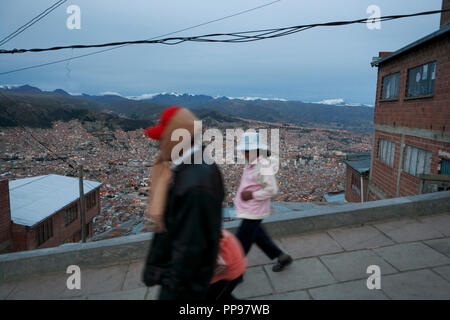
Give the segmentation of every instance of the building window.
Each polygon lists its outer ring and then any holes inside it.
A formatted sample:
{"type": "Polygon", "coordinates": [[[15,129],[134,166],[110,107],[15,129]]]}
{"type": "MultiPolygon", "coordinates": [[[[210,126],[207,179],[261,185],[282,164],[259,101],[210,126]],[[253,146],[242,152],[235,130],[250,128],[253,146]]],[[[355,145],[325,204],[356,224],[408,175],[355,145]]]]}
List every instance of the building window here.
{"type": "Polygon", "coordinates": [[[406,146],[405,150],[405,154],[404,171],[414,176],[417,176],[421,174],[430,174],[430,168],[432,152],[427,150],[422,149],[411,146],[406,146]]]}
{"type": "Polygon", "coordinates": [[[96,192],[95,190],[94,192],[90,194],[85,197],[86,201],[86,205],[88,210],[92,208],[96,205],[97,201],[96,192]]]}
{"type": "Polygon", "coordinates": [[[393,167],[394,163],[395,147],[395,143],[389,140],[385,139],[381,139],[379,140],[378,151],[378,159],[392,167],[393,167]]]}
{"type": "Polygon", "coordinates": [[[53,236],[53,229],[52,218],[49,218],[36,228],[36,239],[39,247],[41,245],[53,236]]]}
{"type": "Polygon", "coordinates": [[[440,174],[446,175],[450,175],[450,160],[442,159],[441,161],[441,165],[440,174]]]}
{"type": "Polygon", "coordinates": [[[78,205],[76,204],[66,209],[65,216],[65,226],[67,226],[77,219],[78,215],[78,205]]]}
{"type": "Polygon", "coordinates": [[[408,82],[407,97],[416,97],[432,95],[433,94],[436,69],[436,62],[432,62],[408,70],[408,82]]]}
{"type": "Polygon", "coordinates": [[[382,91],[382,94],[381,99],[397,99],[398,97],[399,92],[399,88],[400,72],[383,77],[382,91]]]}

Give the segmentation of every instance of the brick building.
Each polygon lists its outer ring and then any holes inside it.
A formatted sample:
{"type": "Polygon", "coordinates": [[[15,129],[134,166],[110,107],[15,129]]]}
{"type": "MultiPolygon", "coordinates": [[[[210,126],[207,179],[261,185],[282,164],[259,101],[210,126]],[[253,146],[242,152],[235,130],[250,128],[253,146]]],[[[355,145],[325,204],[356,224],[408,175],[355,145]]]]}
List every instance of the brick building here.
{"type": "MultiPolygon", "coordinates": [[[[382,52],[372,62],[372,66],[378,66],[378,77],[374,118],[374,140],[368,190],[368,199],[372,200],[411,195],[422,193],[423,184],[434,179],[443,186],[436,187],[434,191],[446,190],[445,183],[449,177],[444,175],[450,174],[450,67],[450,15],[447,11],[441,17],[440,29],[392,53],[382,52]]],[[[450,0],[443,0],[443,9],[450,9],[450,0]]]]}
{"type": "Polygon", "coordinates": [[[369,175],[371,158],[370,154],[364,153],[360,154],[349,154],[344,161],[346,165],[346,172],[345,195],[345,200],[348,202],[362,202],[367,201],[367,193],[366,191],[368,187],[369,175]]]}
{"type": "MultiPolygon", "coordinates": [[[[14,251],[18,251],[52,247],[71,242],[77,242],[81,240],[81,223],[79,193],[79,182],[78,178],[50,174],[46,175],[9,181],[9,191],[11,226],[11,234],[14,251]]],[[[92,236],[92,228],[93,218],[100,213],[100,200],[99,189],[102,184],[94,181],[84,180],[85,208],[85,220],[87,237],[92,236]]],[[[0,230],[6,229],[7,220],[1,219],[0,230]]],[[[4,197],[4,190],[2,189],[0,194],[4,197]]]]}
{"type": "Polygon", "coordinates": [[[9,191],[8,180],[0,180],[0,253],[4,253],[12,251],[13,247],[12,240],[12,225],[10,209],[9,191]]]}

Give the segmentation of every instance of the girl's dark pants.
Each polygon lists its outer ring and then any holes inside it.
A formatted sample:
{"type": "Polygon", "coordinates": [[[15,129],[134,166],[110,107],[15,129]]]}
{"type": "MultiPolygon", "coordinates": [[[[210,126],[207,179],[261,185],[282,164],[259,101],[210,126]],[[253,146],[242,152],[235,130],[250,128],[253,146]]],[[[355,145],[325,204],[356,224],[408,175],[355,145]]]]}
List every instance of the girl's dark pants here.
{"type": "Polygon", "coordinates": [[[252,245],[254,243],[272,260],[276,258],[282,254],[282,251],[278,247],[269,237],[266,233],[261,225],[262,220],[243,219],[241,224],[237,232],[236,236],[240,241],[244,251],[245,255],[249,252],[252,245]]]}

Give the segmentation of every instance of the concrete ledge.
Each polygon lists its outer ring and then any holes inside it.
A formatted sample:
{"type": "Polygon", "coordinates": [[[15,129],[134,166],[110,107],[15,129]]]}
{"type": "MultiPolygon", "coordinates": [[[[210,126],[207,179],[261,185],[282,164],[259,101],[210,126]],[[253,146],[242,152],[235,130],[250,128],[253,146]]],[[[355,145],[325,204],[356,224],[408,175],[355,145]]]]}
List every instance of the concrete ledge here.
{"type": "MultiPolygon", "coordinates": [[[[386,199],[361,203],[355,203],[334,207],[330,207],[318,208],[300,212],[295,212],[271,216],[264,221],[264,226],[269,234],[275,238],[317,231],[346,226],[357,225],[378,221],[408,217],[413,217],[450,212],[450,191],[446,191],[399,198],[386,199]]],[[[229,224],[229,228],[233,230],[238,226],[229,224]]]]}
{"type": "MultiPolygon", "coordinates": [[[[396,218],[413,217],[450,212],[450,191],[361,203],[356,203],[334,207],[325,207],[298,212],[298,211],[271,216],[264,221],[264,225],[268,232],[275,238],[323,230],[332,228],[355,225],[396,218]]],[[[19,252],[0,255],[0,283],[11,280],[27,277],[37,276],[48,273],[64,272],[69,265],[75,264],[81,268],[106,266],[145,258],[153,235],[149,232],[137,235],[115,238],[93,242],[69,244],[53,248],[19,252]]],[[[234,233],[239,225],[240,221],[225,222],[223,226],[234,233]]]]}

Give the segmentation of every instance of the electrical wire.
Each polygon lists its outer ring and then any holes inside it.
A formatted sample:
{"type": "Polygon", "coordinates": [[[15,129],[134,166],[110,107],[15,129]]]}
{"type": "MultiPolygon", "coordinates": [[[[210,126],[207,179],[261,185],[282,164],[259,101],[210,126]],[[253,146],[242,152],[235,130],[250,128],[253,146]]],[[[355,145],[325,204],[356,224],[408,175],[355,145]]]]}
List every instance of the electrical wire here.
{"type": "Polygon", "coordinates": [[[8,42],[19,35],[36,23],[41,20],[64,3],[68,1],[66,0],[59,0],[51,6],[45,10],[28,22],[20,27],[18,29],[7,36],[0,40],[0,46],[8,42]]]}
{"type": "MultiPolygon", "coordinates": [[[[171,35],[203,26],[237,16],[260,9],[271,5],[281,1],[282,0],[277,0],[259,6],[248,9],[229,15],[223,17],[208,21],[192,26],[161,35],[152,37],[146,40],[151,40],[171,35]]],[[[51,65],[81,58],[90,56],[102,53],[131,45],[132,44],[126,44],[122,45],[109,48],[69,58],[66,58],[45,63],[26,67],[16,69],[4,72],[0,72],[0,75],[4,75],[8,74],[27,70],[37,68],[51,65]]]]}
{"type": "Polygon", "coordinates": [[[0,54],[10,54],[30,52],[35,52],[56,51],[66,49],[77,49],[94,48],[116,46],[136,44],[157,44],[176,45],[185,42],[209,42],[232,43],[237,43],[257,41],[265,39],[271,39],[293,34],[309,29],[317,27],[331,27],[372,22],[379,22],[399,19],[409,17],[428,15],[450,11],[450,10],[440,10],[421,12],[410,14],[385,16],[377,18],[366,18],[348,21],[335,21],[331,22],[292,26],[288,27],[235,32],[231,33],[218,33],[186,37],[174,37],[151,40],[140,40],[115,42],[87,45],[80,45],[59,46],[47,48],[18,49],[8,50],[0,50],[0,54]]]}

